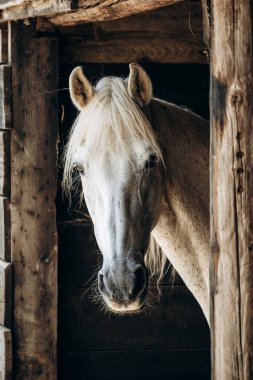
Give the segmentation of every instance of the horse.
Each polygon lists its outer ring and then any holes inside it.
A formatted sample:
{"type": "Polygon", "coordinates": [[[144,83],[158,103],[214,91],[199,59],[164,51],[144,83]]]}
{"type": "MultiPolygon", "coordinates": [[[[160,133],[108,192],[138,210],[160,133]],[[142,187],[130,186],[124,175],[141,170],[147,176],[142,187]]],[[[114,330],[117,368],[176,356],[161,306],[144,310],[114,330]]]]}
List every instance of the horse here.
{"type": "Polygon", "coordinates": [[[208,322],[209,320],[209,122],[189,110],[153,97],[152,83],[146,71],[138,64],[132,62],[128,78],[104,77],[93,87],[80,66],[72,71],[69,78],[69,88],[71,100],[79,112],[70,132],[64,155],[64,165],[63,186],[66,193],[70,194],[73,184],[74,171],[80,176],[83,195],[94,226],[95,237],[103,257],[103,263],[97,278],[98,289],[106,306],[113,312],[122,314],[139,312],[144,307],[148,292],[149,276],[159,271],[161,279],[167,258],[198,302],[208,322]]]}

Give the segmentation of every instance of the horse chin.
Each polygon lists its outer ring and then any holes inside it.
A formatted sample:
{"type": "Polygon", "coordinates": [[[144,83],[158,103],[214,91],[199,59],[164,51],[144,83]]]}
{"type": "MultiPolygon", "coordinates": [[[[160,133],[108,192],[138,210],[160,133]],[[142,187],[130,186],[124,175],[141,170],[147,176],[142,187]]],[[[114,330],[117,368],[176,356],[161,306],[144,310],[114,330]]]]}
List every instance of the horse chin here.
{"type": "Polygon", "coordinates": [[[120,315],[133,314],[137,314],[141,312],[145,304],[145,300],[143,301],[137,300],[128,304],[120,304],[114,301],[110,300],[111,301],[107,300],[105,302],[108,308],[112,313],[120,315]]]}

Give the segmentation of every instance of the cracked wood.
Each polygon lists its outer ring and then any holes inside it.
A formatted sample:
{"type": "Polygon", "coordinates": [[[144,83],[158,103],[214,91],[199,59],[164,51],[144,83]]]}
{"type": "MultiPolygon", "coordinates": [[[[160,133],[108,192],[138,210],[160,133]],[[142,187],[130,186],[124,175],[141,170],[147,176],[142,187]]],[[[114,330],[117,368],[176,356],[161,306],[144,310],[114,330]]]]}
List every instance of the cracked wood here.
{"type": "Polygon", "coordinates": [[[252,275],[253,259],[253,165],[253,107],[252,22],[252,8],[249,0],[214,0],[212,4],[211,70],[211,251],[211,314],[212,348],[212,380],[249,380],[253,378],[253,279],[252,275]]]}

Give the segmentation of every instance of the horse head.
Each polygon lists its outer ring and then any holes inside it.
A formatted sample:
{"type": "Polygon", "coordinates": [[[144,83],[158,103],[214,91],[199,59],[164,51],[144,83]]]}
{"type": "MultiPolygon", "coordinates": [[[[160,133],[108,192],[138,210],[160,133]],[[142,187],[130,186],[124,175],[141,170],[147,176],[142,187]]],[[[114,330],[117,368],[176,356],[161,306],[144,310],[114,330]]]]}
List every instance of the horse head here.
{"type": "Polygon", "coordinates": [[[85,76],[81,67],[75,68],[70,75],[69,86],[72,101],[80,112],[71,132],[65,154],[64,184],[66,188],[70,190],[73,174],[73,170],[77,169],[80,176],[85,201],[94,225],[94,229],[97,242],[103,256],[103,264],[98,274],[98,287],[103,299],[112,311],[120,313],[134,312],[140,310],[145,302],[149,277],[144,258],[149,244],[150,234],[159,219],[164,171],[164,167],[162,155],[157,138],[149,117],[149,103],[152,97],[152,84],[146,72],[138,64],[131,64],[129,77],[125,79],[113,77],[102,78],[94,88],[85,76]]]}

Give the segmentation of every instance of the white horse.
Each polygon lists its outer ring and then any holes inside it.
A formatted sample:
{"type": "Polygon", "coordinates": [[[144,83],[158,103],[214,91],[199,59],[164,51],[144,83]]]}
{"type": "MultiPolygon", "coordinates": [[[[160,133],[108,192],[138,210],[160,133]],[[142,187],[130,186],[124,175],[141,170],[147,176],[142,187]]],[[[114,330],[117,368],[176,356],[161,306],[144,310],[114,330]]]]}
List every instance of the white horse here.
{"type": "Polygon", "coordinates": [[[157,249],[148,249],[151,234],[199,303],[207,320],[209,320],[209,129],[208,122],[190,111],[152,97],[152,85],[149,77],[142,67],[136,64],[130,64],[130,74],[126,80],[115,77],[103,77],[94,89],[79,67],[75,68],[70,75],[70,93],[72,101],[80,113],[72,128],[65,153],[64,186],[67,192],[71,190],[74,167],[79,171],[86,204],[93,222],[96,239],[103,256],[103,265],[98,274],[98,287],[106,304],[112,311],[122,313],[139,311],[145,303],[149,272],[153,273],[158,269],[163,271],[165,260],[159,256],[157,249]]]}

